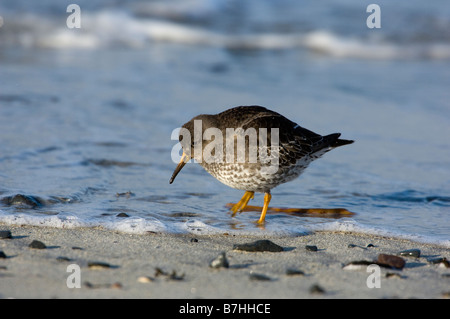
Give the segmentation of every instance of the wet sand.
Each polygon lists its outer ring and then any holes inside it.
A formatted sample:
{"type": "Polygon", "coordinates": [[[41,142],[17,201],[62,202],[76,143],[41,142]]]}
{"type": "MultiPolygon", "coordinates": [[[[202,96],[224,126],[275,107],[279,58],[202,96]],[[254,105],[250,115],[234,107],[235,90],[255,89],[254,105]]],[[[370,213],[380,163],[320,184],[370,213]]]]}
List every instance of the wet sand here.
{"type": "Polygon", "coordinates": [[[68,229],[0,224],[0,230],[5,238],[0,238],[0,298],[158,298],[207,299],[242,298],[260,299],[334,298],[448,298],[450,294],[450,269],[447,262],[437,262],[443,258],[450,259],[450,252],[448,248],[398,239],[351,233],[320,232],[298,237],[273,237],[261,238],[223,234],[207,236],[150,233],[142,235],[121,233],[98,228],[78,228],[68,229]],[[417,254],[420,250],[420,257],[400,256],[405,262],[402,269],[383,266],[368,268],[381,254],[397,256],[401,251],[415,249],[411,254],[417,254]],[[253,243],[258,240],[267,240],[282,248],[277,251],[243,251],[234,249],[235,245],[253,243]],[[34,248],[28,247],[34,240],[44,244],[45,248],[34,248]],[[211,267],[211,261],[219,256],[225,256],[226,264],[221,257],[214,264],[217,268],[211,267]]]}

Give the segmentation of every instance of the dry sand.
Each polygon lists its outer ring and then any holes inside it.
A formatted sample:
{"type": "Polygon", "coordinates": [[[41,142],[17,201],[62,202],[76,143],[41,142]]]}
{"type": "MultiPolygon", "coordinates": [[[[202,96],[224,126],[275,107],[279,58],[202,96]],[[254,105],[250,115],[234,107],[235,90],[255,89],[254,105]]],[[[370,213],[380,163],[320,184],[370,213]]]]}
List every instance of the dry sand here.
{"type": "Polygon", "coordinates": [[[321,232],[299,237],[273,237],[261,238],[226,235],[200,236],[192,235],[154,234],[139,235],[122,233],[96,228],[83,228],[65,229],[29,226],[15,226],[0,224],[0,230],[11,230],[12,238],[0,239],[0,250],[4,255],[0,260],[0,297],[5,298],[211,298],[261,298],[265,299],[282,298],[448,298],[450,294],[450,268],[446,268],[444,263],[432,264],[429,260],[443,257],[450,258],[449,248],[397,239],[350,233],[321,232]],[[343,270],[343,266],[353,261],[374,261],[380,253],[396,255],[401,251],[415,248],[421,251],[421,257],[401,257],[407,262],[402,270],[380,267],[379,288],[369,288],[367,282],[376,284],[376,272],[367,272],[367,265],[355,270],[343,270]],[[232,249],[234,245],[262,239],[267,239],[284,248],[282,252],[245,252],[232,249]],[[213,269],[209,263],[224,251],[230,267],[213,269]],[[30,248],[29,244],[34,240],[40,241],[47,245],[45,249],[30,248]],[[305,245],[318,247],[317,251],[306,250],[305,245]],[[69,288],[67,284],[76,286],[78,278],[81,288],[69,288]],[[292,269],[299,273],[288,274],[292,269]],[[89,267],[97,261],[100,265],[89,267]]]}

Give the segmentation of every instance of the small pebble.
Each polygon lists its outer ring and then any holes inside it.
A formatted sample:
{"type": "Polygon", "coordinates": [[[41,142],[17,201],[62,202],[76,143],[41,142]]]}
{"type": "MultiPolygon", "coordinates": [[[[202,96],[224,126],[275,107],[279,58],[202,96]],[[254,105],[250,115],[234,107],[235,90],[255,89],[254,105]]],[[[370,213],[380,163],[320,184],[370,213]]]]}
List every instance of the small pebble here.
{"type": "Polygon", "coordinates": [[[301,275],[301,276],[305,275],[303,271],[293,268],[288,268],[286,271],[286,275],[290,276],[294,276],[301,275]]]}
{"type": "Polygon", "coordinates": [[[161,268],[157,267],[155,268],[155,272],[154,276],[156,277],[161,276],[168,276],[168,273],[162,270],[161,268]]]}
{"type": "Polygon", "coordinates": [[[379,254],[378,256],[377,263],[381,266],[387,266],[399,269],[403,269],[403,268],[405,264],[405,260],[400,257],[393,255],[383,254],[379,254]]]}
{"type": "Polygon", "coordinates": [[[253,281],[270,281],[273,279],[265,275],[251,272],[249,275],[249,279],[253,281]]]}
{"type": "Polygon", "coordinates": [[[401,251],[398,253],[400,256],[413,257],[419,258],[421,253],[422,252],[418,249],[409,249],[407,250],[401,251]]]}
{"type": "Polygon", "coordinates": [[[310,287],[309,292],[312,294],[324,294],[325,292],[325,291],[322,287],[317,284],[315,284],[310,287]]]}
{"type": "Polygon", "coordinates": [[[63,256],[59,256],[55,259],[58,261],[63,262],[68,262],[73,261],[73,260],[67,257],[63,256]]]}
{"type": "Polygon", "coordinates": [[[121,289],[123,287],[121,283],[120,282],[116,282],[112,284],[111,283],[110,288],[115,289],[121,289]]]}
{"type": "Polygon", "coordinates": [[[233,247],[234,250],[238,250],[252,252],[266,252],[264,251],[273,252],[279,252],[283,251],[283,248],[269,240],[258,240],[256,241],[251,243],[239,244],[235,244],[233,247]]]}
{"type": "Polygon", "coordinates": [[[149,283],[154,281],[154,279],[148,276],[141,276],[137,278],[137,282],[142,283],[149,283]]]}
{"type": "Polygon", "coordinates": [[[375,247],[376,246],[371,243],[370,242],[367,246],[367,248],[375,247]]]}
{"type": "Polygon", "coordinates": [[[115,216],[118,217],[124,218],[129,217],[129,215],[123,212],[120,213],[115,216]]]}
{"type": "Polygon", "coordinates": [[[317,252],[318,250],[317,246],[313,245],[306,245],[305,248],[307,251],[317,252]]]}
{"type": "Polygon", "coordinates": [[[104,262],[88,262],[88,267],[91,269],[104,269],[111,268],[113,267],[109,264],[104,262]]]}
{"type": "Polygon", "coordinates": [[[210,262],[209,266],[212,268],[229,268],[229,263],[226,257],[225,252],[222,252],[222,253],[210,262]]]}
{"type": "Polygon", "coordinates": [[[388,272],[389,273],[386,273],[385,277],[388,278],[402,278],[400,274],[396,273],[392,273],[388,272]]]}
{"type": "Polygon", "coordinates": [[[196,238],[192,238],[191,237],[190,242],[198,242],[198,239],[196,238]]]}
{"type": "Polygon", "coordinates": [[[441,267],[446,268],[450,268],[450,264],[448,260],[444,257],[441,257],[437,258],[429,259],[428,262],[432,264],[438,264],[440,268],[441,267]]]}
{"type": "Polygon", "coordinates": [[[168,280],[175,280],[179,281],[184,279],[185,274],[178,275],[176,271],[174,270],[173,269],[171,273],[168,273],[162,270],[161,268],[157,267],[155,269],[155,277],[162,276],[163,276],[168,280]]]}
{"type": "Polygon", "coordinates": [[[120,197],[124,196],[128,198],[131,197],[135,196],[135,194],[133,192],[129,191],[121,193],[116,193],[116,197],[120,197]]]}
{"type": "Polygon", "coordinates": [[[374,262],[362,260],[358,261],[353,261],[347,264],[342,268],[345,270],[354,270],[367,269],[367,266],[374,264],[374,262]]]}
{"type": "Polygon", "coordinates": [[[11,231],[7,230],[3,230],[1,231],[0,232],[0,239],[10,239],[12,238],[11,231]]]}
{"type": "Polygon", "coordinates": [[[120,282],[116,282],[111,284],[108,283],[104,284],[94,284],[88,281],[84,282],[84,284],[87,288],[94,289],[99,289],[103,288],[110,289],[120,289],[123,287],[121,283],[120,282]]]}
{"type": "Polygon", "coordinates": [[[16,206],[25,208],[26,207],[34,208],[43,206],[45,202],[41,199],[31,195],[17,194],[15,195],[2,198],[1,201],[5,204],[11,206],[16,206]]]}
{"type": "Polygon", "coordinates": [[[36,240],[33,240],[29,245],[28,247],[36,249],[45,249],[47,248],[45,244],[40,241],[36,240]]]}
{"type": "Polygon", "coordinates": [[[7,258],[6,254],[2,251],[0,251],[0,258],[7,258]]]}
{"type": "Polygon", "coordinates": [[[83,250],[83,248],[77,246],[73,246],[72,249],[75,250],[83,250]]]}
{"type": "Polygon", "coordinates": [[[173,270],[172,273],[171,272],[167,278],[169,280],[174,280],[179,281],[183,280],[185,275],[184,273],[180,275],[179,276],[175,270],[173,270]]]}

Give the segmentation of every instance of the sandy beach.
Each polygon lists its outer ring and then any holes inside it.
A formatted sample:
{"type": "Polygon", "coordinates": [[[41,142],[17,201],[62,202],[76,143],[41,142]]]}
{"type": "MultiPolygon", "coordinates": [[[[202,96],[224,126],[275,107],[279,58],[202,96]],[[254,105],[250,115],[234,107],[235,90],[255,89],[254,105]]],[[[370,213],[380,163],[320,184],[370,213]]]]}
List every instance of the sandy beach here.
{"type": "Polygon", "coordinates": [[[450,270],[444,258],[450,258],[448,248],[398,239],[348,233],[320,232],[298,237],[275,237],[259,238],[224,234],[211,236],[181,235],[152,233],[141,235],[122,233],[96,228],[78,228],[68,229],[0,224],[0,276],[0,298],[177,298],[188,299],[245,298],[280,299],[290,298],[448,298],[450,294],[450,270]],[[395,266],[403,269],[382,266],[367,267],[378,259],[380,255],[392,255],[400,258],[406,263],[395,266]],[[237,245],[256,242],[263,246],[250,245],[250,249],[275,251],[249,251],[239,250],[237,245]],[[398,256],[400,252],[405,251],[404,256],[398,256]]]}

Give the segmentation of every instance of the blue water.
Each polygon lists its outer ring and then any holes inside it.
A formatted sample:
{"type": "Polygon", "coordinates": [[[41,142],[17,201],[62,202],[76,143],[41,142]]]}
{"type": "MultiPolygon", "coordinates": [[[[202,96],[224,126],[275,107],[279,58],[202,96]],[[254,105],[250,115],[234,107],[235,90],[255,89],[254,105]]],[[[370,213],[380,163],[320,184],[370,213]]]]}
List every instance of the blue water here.
{"type": "MultiPolygon", "coordinates": [[[[0,222],[62,227],[99,226],[129,232],[168,232],[268,234],[292,235],[317,230],[346,230],[400,237],[450,246],[450,32],[450,6],[443,0],[428,4],[417,1],[398,3],[380,0],[382,29],[368,29],[365,23],[367,3],[356,4],[352,1],[299,2],[295,1],[129,1],[119,4],[114,1],[77,1],[82,10],[82,29],[67,29],[67,3],[49,0],[37,3],[26,1],[1,1],[0,6],[0,127],[0,222]],[[292,216],[279,213],[267,215],[265,230],[254,226],[260,212],[246,212],[232,218],[224,204],[239,201],[243,193],[221,184],[196,164],[187,164],[171,186],[168,181],[176,165],[170,157],[176,141],[170,138],[173,131],[199,113],[217,113],[235,105],[263,105],[276,111],[305,127],[322,134],[341,132],[343,138],[356,140],[354,144],[331,151],[315,162],[296,180],[275,188],[271,204],[275,207],[342,207],[356,213],[352,218],[334,219],[292,216]],[[124,212],[130,217],[117,217],[124,212]]],[[[258,193],[250,204],[262,206],[263,197],[258,193]]]]}

